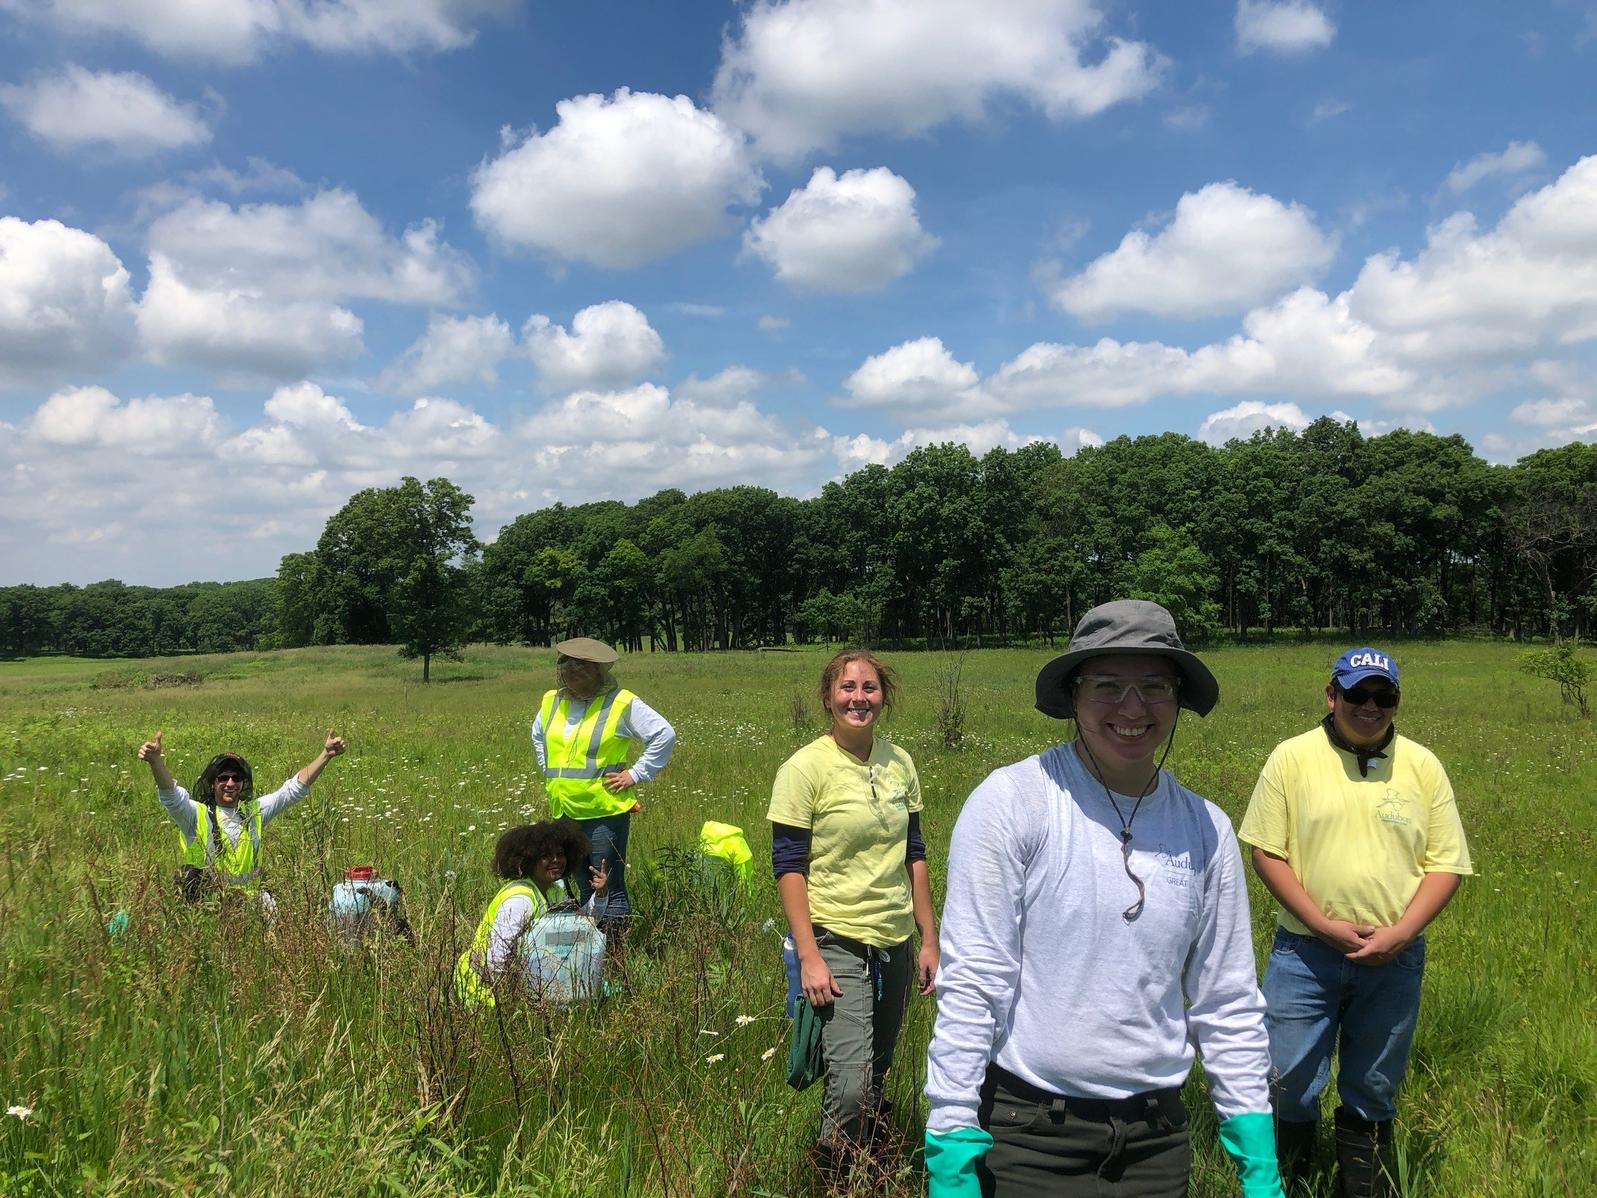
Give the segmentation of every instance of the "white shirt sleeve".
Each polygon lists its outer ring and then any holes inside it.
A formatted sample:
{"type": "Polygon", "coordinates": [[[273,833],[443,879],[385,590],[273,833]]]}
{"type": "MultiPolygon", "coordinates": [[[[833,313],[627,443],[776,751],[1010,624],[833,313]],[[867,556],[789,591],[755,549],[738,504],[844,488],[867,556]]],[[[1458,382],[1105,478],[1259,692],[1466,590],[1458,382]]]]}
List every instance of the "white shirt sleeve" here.
{"type": "Polygon", "coordinates": [[[530,734],[536,758],[541,772],[546,772],[547,751],[545,731],[541,723],[541,707],[535,714],[531,725],[530,734]]]}
{"type": "Polygon", "coordinates": [[[1008,1026],[1011,1006],[1019,989],[1021,968],[1021,922],[1025,889],[1025,807],[1014,802],[1007,781],[994,774],[977,787],[965,804],[954,826],[948,858],[946,894],[939,934],[941,957],[935,984],[938,1017],[929,1051],[926,1094],[931,1104],[927,1129],[939,1132],[978,1125],[979,1094],[1000,1028],[1008,1026]]]}
{"type": "Polygon", "coordinates": [[[196,835],[199,804],[190,798],[189,792],[180,785],[168,790],[157,787],[157,796],[168,816],[177,827],[186,845],[196,835]]]}
{"type": "Polygon", "coordinates": [[[259,799],[259,805],[263,827],[277,815],[300,802],[309,794],[310,787],[300,782],[296,774],[290,776],[277,790],[259,799]]]}
{"type": "Polygon", "coordinates": [[[1215,852],[1204,877],[1199,930],[1184,968],[1183,985],[1189,1004],[1187,1015],[1191,1037],[1203,1062],[1217,1116],[1222,1119],[1238,1114],[1270,1111],[1268,1084],[1270,1065],[1268,1039],[1263,1020],[1264,1001],[1258,985],[1251,935],[1251,915],[1240,851],[1230,821],[1216,807],[1207,806],[1218,836],[1215,852]]]}
{"type": "Polygon", "coordinates": [[[639,757],[630,768],[636,785],[652,781],[666,765],[672,754],[676,740],[675,730],[665,719],[635,695],[633,700],[621,717],[617,730],[619,734],[629,739],[643,741],[644,747],[639,757]]]}
{"type": "Polygon", "coordinates": [[[491,929],[488,951],[488,972],[494,977],[502,976],[512,965],[519,941],[534,917],[532,900],[524,895],[514,895],[500,906],[491,929]]]}

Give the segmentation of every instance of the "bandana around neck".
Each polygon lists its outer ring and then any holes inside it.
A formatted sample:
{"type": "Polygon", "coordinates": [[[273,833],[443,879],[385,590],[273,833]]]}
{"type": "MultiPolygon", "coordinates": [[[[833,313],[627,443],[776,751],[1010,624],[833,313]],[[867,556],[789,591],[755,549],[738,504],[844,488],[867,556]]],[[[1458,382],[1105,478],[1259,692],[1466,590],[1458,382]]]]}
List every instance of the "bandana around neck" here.
{"type": "Polygon", "coordinates": [[[1389,726],[1385,736],[1378,745],[1371,747],[1357,747],[1346,741],[1336,729],[1334,721],[1334,713],[1327,713],[1320,723],[1330,742],[1335,748],[1353,755],[1358,761],[1361,777],[1367,777],[1370,760],[1383,759],[1389,755],[1383,751],[1392,741],[1395,735],[1395,724],[1389,726]]]}

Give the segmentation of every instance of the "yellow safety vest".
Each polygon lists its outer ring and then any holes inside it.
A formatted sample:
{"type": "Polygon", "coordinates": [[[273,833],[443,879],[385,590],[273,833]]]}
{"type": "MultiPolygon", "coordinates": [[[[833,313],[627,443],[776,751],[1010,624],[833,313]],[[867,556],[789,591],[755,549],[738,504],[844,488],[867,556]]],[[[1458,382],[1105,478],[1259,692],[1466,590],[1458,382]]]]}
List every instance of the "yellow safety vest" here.
{"type": "Polygon", "coordinates": [[[531,900],[533,911],[528,924],[549,910],[549,900],[534,886],[525,880],[518,879],[503,886],[490,903],[475,932],[471,946],[459,956],[454,972],[454,981],[457,993],[463,1003],[469,1007],[495,1007],[494,982],[488,971],[488,955],[493,925],[503,904],[513,897],[524,896],[531,900]]]}
{"type": "Polygon", "coordinates": [[[540,710],[540,722],[545,740],[545,776],[552,816],[579,819],[601,818],[630,811],[636,800],[633,787],[614,795],[604,788],[602,775],[625,769],[629,740],[616,732],[635,695],[620,687],[591,700],[581,721],[568,731],[569,697],[555,689],[545,693],[540,710]]]}
{"type": "Polygon", "coordinates": [[[258,803],[252,803],[253,809],[246,821],[246,834],[241,834],[236,843],[231,844],[217,822],[214,808],[202,803],[196,809],[196,832],[192,838],[186,838],[179,832],[184,864],[204,869],[211,869],[225,885],[239,887],[251,892],[259,887],[262,819],[258,803]],[[214,825],[216,834],[213,840],[211,833],[214,825]]]}
{"type": "Polygon", "coordinates": [[[707,859],[724,862],[746,887],[752,883],[752,852],[740,827],[716,821],[706,821],[702,826],[699,838],[700,853],[707,859]]]}

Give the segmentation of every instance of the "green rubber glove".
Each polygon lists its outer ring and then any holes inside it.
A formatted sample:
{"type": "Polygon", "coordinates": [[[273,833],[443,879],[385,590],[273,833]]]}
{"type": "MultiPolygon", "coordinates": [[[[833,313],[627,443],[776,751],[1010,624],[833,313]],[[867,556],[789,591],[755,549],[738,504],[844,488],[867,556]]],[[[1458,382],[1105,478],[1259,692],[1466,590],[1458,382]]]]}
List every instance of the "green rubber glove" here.
{"type": "Polygon", "coordinates": [[[1219,1135],[1221,1144],[1237,1166],[1243,1198],[1284,1198],[1277,1158],[1272,1114],[1266,1112],[1251,1112],[1233,1116],[1219,1122],[1219,1135]]]}
{"type": "Polygon", "coordinates": [[[928,1178],[928,1198],[980,1198],[981,1191],[977,1173],[977,1163],[993,1145],[993,1137],[980,1128],[966,1127],[942,1133],[926,1132],[924,1142],[924,1157],[928,1178]]]}

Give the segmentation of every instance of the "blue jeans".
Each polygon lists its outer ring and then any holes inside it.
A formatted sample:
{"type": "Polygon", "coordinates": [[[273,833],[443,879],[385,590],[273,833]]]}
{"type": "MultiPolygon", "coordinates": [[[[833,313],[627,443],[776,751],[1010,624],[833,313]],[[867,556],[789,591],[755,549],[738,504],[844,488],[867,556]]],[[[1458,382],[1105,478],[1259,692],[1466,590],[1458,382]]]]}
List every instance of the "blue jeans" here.
{"type": "Polygon", "coordinates": [[[1319,1118],[1319,1098],[1329,1079],[1332,1052],[1341,1052],[1337,1088],[1342,1105],[1362,1119],[1378,1122],[1392,1119],[1396,1114],[1395,1096],[1406,1070],[1418,1013],[1425,956],[1424,937],[1418,938],[1386,966],[1365,966],[1348,962],[1341,953],[1316,938],[1277,929],[1262,988],[1272,1067],[1272,1094],[1277,1117],[1284,1121],[1311,1121],[1319,1118]]]}
{"type": "MultiPolygon", "coordinates": [[[[597,867],[602,859],[608,867],[608,880],[603,910],[597,913],[606,921],[624,919],[630,915],[630,906],[625,884],[625,861],[630,825],[631,811],[612,816],[574,821],[589,839],[591,846],[590,863],[597,867]]],[[[577,880],[582,900],[586,902],[593,890],[591,881],[585,869],[580,871],[577,880]]]]}

